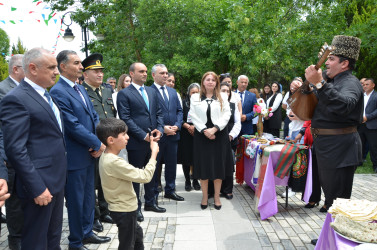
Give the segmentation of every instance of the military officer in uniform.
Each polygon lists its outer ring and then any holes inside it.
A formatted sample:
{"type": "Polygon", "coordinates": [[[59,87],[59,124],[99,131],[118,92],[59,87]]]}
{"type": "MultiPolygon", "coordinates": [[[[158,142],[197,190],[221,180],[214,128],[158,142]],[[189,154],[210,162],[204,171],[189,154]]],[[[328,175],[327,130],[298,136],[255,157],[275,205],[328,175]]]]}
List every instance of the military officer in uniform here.
{"type": "MultiPolygon", "coordinates": [[[[82,85],[84,87],[88,94],[96,112],[97,112],[100,120],[110,117],[116,117],[116,111],[113,102],[111,89],[103,86],[103,71],[104,67],[100,64],[103,60],[103,56],[98,53],[92,54],[82,61],[82,64],[84,68],[83,77],[84,75],[84,81],[82,85]]],[[[112,220],[109,214],[108,206],[104,198],[100,180],[98,166],[98,162],[99,158],[96,159],[95,183],[95,187],[98,191],[98,207],[96,204],[95,211],[93,229],[99,232],[103,231],[103,227],[101,223],[102,222],[112,223],[112,220]]]]}

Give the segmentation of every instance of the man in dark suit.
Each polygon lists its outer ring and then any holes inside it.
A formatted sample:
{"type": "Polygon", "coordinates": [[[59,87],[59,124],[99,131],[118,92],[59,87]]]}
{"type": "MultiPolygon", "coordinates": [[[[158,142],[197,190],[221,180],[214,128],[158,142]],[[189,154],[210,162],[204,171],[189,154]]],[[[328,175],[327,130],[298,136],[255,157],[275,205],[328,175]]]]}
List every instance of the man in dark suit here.
{"type": "Polygon", "coordinates": [[[21,239],[22,249],[60,249],[63,214],[64,188],[66,177],[67,164],[61,114],[57,106],[53,101],[46,89],[54,84],[58,72],[56,59],[49,51],[39,48],[33,48],[25,54],[23,60],[23,67],[26,78],[21,81],[20,85],[6,95],[1,102],[0,115],[4,137],[5,152],[8,158],[8,162],[12,165],[16,173],[15,184],[16,193],[21,200],[24,217],[24,228],[21,239]]]}
{"type": "MultiPolygon", "coordinates": [[[[14,185],[15,173],[14,169],[8,161],[4,151],[2,131],[0,129],[0,150],[1,156],[6,163],[6,167],[8,168],[8,190],[10,194],[12,194],[10,198],[6,200],[5,204],[7,217],[8,239],[8,247],[12,250],[21,250],[21,237],[23,221],[23,212],[21,206],[21,202],[15,192],[14,185]]],[[[23,55],[17,54],[12,56],[10,60],[8,65],[9,69],[9,75],[4,81],[0,82],[0,102],[4,96],[14,88],[22,81],[25,76],[22,66],[22,61],[23,55]]]]}
{"type": "MultiPolygon", "coordinates": [[[[129,70],[132,81],[131,85],[118,93],[117,98],[117,104],[119,117],[127,124],[129,139],[127,147],[129,161],[134,167],[142,168],[146,165],[150,157],[151,151],[149,146],[150,136],[149,132],[153,134],[159,140],[164,130],[163,115],[158,100],[157,92],[153,89],[144,85],[147,78],[147,67],[142,63],[133,63],[129,70]]],[[[145,202],[144,211],[165,212],[167,209],[159,207],[156,203],[154,192],[154,187],[153,183],[144,184],[145,194],[145,202]]],[[[134,182],[134,187],[138,200],[138,208],[137,217],[138,221],[143,221],[144,218],[141,212],[141,203],[139,195],[140,191],[140,184],[134,182]]]]}
{"type": "Polygon", "coordinates": [[[67,181],[65,190],[65,194],[67,205],[70,235],[68,236],[69,242],[69,249],[87,249],[83,244],[95,243],[96,244],[107,242],[111,240],[109,237],[98,236],[92,232],[94,216],[95,193],[94,192],[94,170],[95,158],[98,158],[105,149],[105,147],[99,140],[95,134],[95,127],[99,121],[98,116],[93,107],[92,103],[83,87],[74,83],[82,74],[83,68],[79,56],[73,51],[64,50],[58,54],[57,58],[58,66],[61,75],[59,80],[51,90],[51,95],[54,97],[62,111],[65,131],[65,139],[67,147],[67,156],[68,164],[67,181]]]}
{"type": "Polygon", "coordinates": [[[242,106],[241,125],[242,125],[240,135],[248,134],[249,135],[253,134],[253,124],[252,120],[254,117],[253,106],[257,103],[256,96],[255,94],[250,92],[246,90],[248,86],[249,81],[248,77],[244,75],[240,75],[237,80],[237,85],[238,87],[236,93],[240,94],[242,106]]]}
{"type": "MultiPolygon", "coordinates": [[[[165,188],[165,193],[164,197],[178,201],[183,201],[184,198],[175,193],[175,187],[177,156],[178,143],[180,136],[179,131],[181,127],[183,119],[182,107],[179,101],[177,92],[172,88],[166,86],[168,75],[168,71],[165,65],[161,64],[157,64],[152,67],[152,76],[154,80],[154,83],[151,87],[157,91],[159,104],[163,114],[164,122],[164,134],[159,143],[160,149],[157,161],[157,165],[160,169],[162,166],[162,159],[164,159],[165,167],[165,179],[166,183],[165,188]]],[[[155,195],[158,196],[158,186],[159,184],[157,176],[160,171],[156,171],[151,182],[154,183],[154,187],[155,195]]]]}
{"type": "MultiPolygon", "coordinates": [[[[364,106],[363,123],[358,127],[358,131],[363,145],[368,142],[371,160],[373,164],[373,169],[377,174],[377,92],[374,91],[375,85],[373,78],[368,78],[363,82],[364,98],[364,106]]],[[[365,147],[362,148],[365,150],[365,147]]]]}
{"type": "MultiPolygon", "coordinates": [[[[103,56],[98,53],[93,53],[81,62],[84,68],[83,77],[84,75],[84,81],[82,85],[87,92],[98,115],[100,120],[110,117],[116,117],[116,113],[113,102],[112,97],[112,89],[110,88],[104,87],[102,83],[103,79],[103,68],[104,68],[101,64],[103,60],[103,56]]],[[[99,232],[103,232],[103,227],[100,221],[109,223],[113,223],[112,219],[109,214],[108,205],[104,197],[100,179],[99,174],[99,158],[97,158],[95,162],[95,187],[98,191],[98,206],[96,203],[95,210],[94,221],[93,226],[93,230],[99,232]]]]}

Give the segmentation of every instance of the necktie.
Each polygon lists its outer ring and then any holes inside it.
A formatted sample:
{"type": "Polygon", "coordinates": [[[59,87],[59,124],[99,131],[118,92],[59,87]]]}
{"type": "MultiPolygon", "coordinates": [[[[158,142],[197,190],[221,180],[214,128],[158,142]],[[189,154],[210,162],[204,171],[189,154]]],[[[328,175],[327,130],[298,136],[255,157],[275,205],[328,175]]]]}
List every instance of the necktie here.
{"type": "Polygon", "coordinates": [[[99,88],[96,88],[95,91],[98,97],[102,100],[101,94],[100,93],[99,88]]]}
{"type": "Polygon", "coordinates": [[[73,86],[73,87],[75,91],[79,94],[82,100],[86,107],[87,105],[84,98],[84,97],[76,84],[73,86]]]}
{"type": "Polygon", "coordinates": [[[167,96],[164,90],[166,89],[164,88],[166,87],[162,86],[159,88],[162,90],[163,96],[164,102],[165,100],[166,107],[168,107],[169,103],[167,96]]]}
{"type": "Polygon", "coordinates": [[[46,90],[44,94],[44,97],[45,95],[51,108],[55,116],[61,130],[62,132],[62,127],[60,117],[59,111],[55,105],[54,104],[50,95],[47,90],[46,90]]]}
{"type": "Polygon", "coordinates": [[[241,100],[241,104],[243,105],[243,92],[239,92],[241,100]]]}
{"type": "Polygon", "coordinates": [[[142,87],[140,87],[140,91],[143,98],[147,106],[147,107],[149,111],[149,105],[148,100],[144,92],[144,88],[142,87]]]}

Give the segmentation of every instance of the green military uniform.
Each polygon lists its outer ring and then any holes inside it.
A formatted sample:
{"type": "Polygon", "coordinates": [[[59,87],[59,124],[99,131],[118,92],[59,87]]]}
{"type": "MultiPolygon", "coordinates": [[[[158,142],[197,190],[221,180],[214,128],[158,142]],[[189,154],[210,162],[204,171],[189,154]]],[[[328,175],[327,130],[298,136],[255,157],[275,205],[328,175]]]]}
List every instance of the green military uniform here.
{"type": "Polygon", "coordinates": [[[102,86],[102,85],[99,87],[100,91],[100,95],[99,95],[94,91],[92,86],[90,86],[85,82],[83,82],[82,86],[84,87],[88,94],[91,100],[95,110],[98,114],[100,120],[111,117],[116,117],[116,110],[115,110],[113,101],[112,96],[111,89],[102,86]]]}

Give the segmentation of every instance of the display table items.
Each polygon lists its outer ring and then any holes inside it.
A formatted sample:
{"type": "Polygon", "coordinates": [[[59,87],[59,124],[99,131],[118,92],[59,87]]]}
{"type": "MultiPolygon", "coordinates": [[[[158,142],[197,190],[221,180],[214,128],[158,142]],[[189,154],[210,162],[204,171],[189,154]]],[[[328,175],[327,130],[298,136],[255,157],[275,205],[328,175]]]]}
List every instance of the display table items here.
{"type": "Polygon", "coordinates": [[[267,140],[243,135],[240,139],[236,154],[236,181],[241,185],[245,182],[255,191],[256,203],[256,208],[259,210],[262,220],[269,218],[278,212],[277,198],[275,185],[284,186],[290,186],[294,191],[304,192],[303,200],[308,203],[312,190],[311,151],[306,146],[294,144],[278,139],[267,140]]]}

